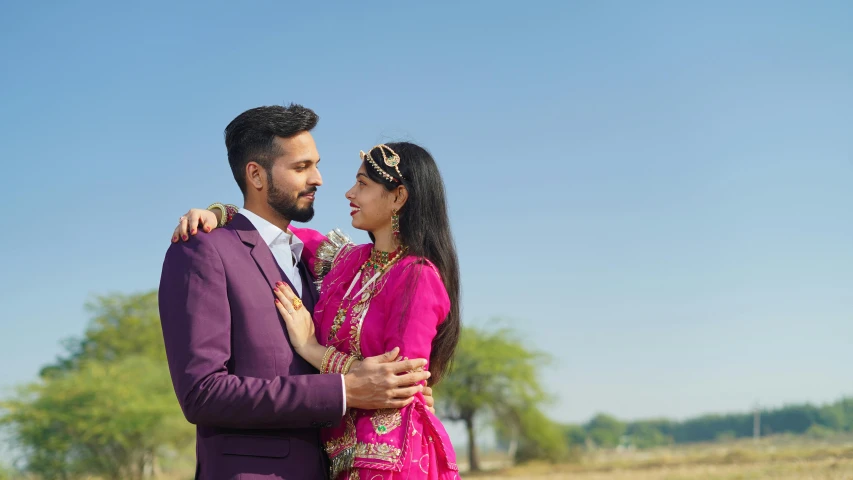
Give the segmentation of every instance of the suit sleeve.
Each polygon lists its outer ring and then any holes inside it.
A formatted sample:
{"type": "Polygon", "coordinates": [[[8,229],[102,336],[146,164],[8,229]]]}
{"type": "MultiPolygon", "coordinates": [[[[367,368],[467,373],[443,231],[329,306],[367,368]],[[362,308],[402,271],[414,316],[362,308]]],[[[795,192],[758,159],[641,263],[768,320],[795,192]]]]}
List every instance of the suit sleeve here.
{"type": "Polygon", "coordinates": [[[167,357],[174,388],[185,417],[190,423],[206,426],[245,428],[299,428],[332,426],[340,423],[344,397],[341,379],[337,376],[316,374],[312,375],[282,376],[270,380],[229,374],[226,365],[231,357],[231,317],[224,266],[214,245],[203,235],[186,244],[182,242],[171,245],[164,262],[159,291],[159,307],[167,357]]]}

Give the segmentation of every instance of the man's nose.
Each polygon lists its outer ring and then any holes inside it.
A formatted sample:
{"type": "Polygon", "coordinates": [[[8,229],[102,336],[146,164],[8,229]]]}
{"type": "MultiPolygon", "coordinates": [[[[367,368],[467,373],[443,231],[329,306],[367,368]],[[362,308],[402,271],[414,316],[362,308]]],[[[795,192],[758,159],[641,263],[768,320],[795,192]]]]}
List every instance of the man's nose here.
{"type": "Polygon", "coordinates": [[[312,185],[317,186],[321,186],[323,182],[322,181],[322,176],[320,173],[319,169],[315,169],[313,174],[309,179],[309,183],[312,185]]]}

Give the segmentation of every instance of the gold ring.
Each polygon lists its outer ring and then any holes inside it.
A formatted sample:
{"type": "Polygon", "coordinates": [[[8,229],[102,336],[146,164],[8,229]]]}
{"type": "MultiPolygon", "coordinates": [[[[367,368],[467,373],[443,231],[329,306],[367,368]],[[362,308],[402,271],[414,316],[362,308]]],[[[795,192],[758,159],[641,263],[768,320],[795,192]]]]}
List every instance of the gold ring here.
{"type": "Polygon", "coordinates": [[[298,298],[294,298],[292,301],[292,303],[294,310],[298,310],[303,307],[303,302],[298,298]]]}

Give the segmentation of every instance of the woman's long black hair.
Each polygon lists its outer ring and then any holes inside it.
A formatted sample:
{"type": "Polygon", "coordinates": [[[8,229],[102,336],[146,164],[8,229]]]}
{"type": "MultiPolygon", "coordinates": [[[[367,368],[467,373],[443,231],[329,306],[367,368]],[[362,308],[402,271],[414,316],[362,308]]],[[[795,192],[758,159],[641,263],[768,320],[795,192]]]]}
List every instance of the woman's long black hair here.
{"type": "MultiPolygon", "coordinates": [[[[430,384],[434,385],[439,382],[449,369],[459,338],[461,325],[459,299],[460,295],[459,264],[451,232],[444,185],[438,168],[433,158],[427,150],[415,144],[407,142],[386,143],[400,158],[399,168],[400,174],[392,167],[386,165],[378,147],[368,152],[376,163],[388,174],[401,181],[408,191],[408,200],[399,212],[399,241],[408,247],[408,255],[425,258],[432,262],[438,270],[450,300],[450,310],[446,319],[438,325],[437,333],[432,343],[429,369],[431,373],[430,384]]],[[[370,163],[364,161],[366,174],[372,180],[384,186],[389,192],[401,185],[383,178],[370,163]]],[[[409,303],[418,281],[415,276],[410,276],[407,288],[401,301],[405,302],[401,322],[405,322],[409,303]]]]}

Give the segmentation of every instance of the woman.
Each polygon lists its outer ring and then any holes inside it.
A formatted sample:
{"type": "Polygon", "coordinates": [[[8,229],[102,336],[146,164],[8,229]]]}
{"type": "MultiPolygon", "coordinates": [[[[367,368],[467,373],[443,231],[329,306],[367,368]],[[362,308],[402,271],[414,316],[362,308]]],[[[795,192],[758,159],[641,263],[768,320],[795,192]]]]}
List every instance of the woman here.
{"type": "MultiPolygon", "coordinates": [[[[446,373],[458,340],[460,325],[458,263],[450,231],[443,182],[434,160],[426,150],[415,144],[403,142],[376,146],[366,153],[361,152],[362,163],[356,175],[356,184],[345,194],[350,203],[353,227],[367,231],[374,243],[362,245],[346,244],[336,252],[330,269],[322,279],[322,290],[312,318],[287,285],[282,283],[275,288],[276,304],[286,324],[291,342],[296,352],[323,373],[345,373],[354,361],[389,351],[399,346],[401,356],[429,359],[430,382],[434,386],[446,373]]],[[[333,479],[376,480],[412,478],[458,479],[454,452],[447,433],[437,418],[427,409],[421,394],[417,394],[415,400],[404,408],[369,411],[349,409],[340,427],[325,429],[321,435],[331,462],[333,479]]]]}

